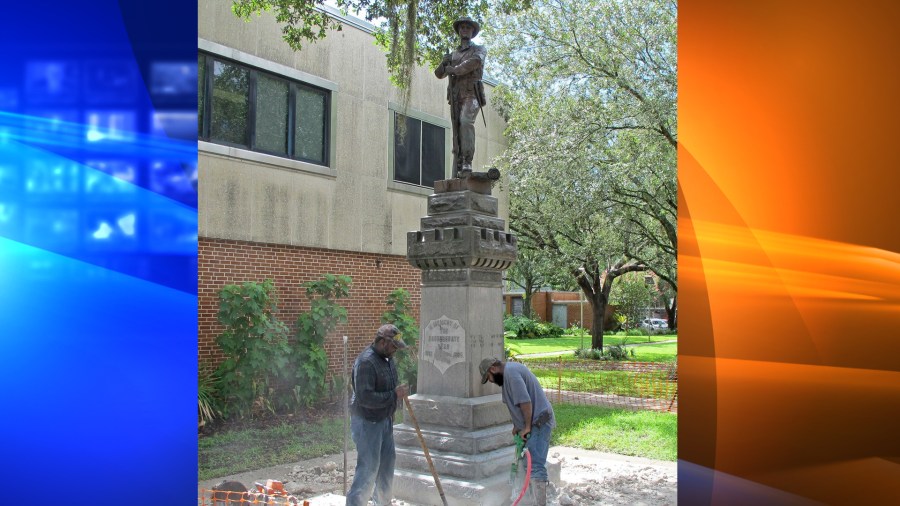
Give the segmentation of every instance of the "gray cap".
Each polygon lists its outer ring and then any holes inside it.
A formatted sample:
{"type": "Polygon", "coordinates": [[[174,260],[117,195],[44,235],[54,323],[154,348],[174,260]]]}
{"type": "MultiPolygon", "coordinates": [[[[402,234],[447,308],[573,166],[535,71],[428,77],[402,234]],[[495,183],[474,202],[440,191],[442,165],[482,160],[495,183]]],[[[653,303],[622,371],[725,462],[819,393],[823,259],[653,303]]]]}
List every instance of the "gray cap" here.
{"type": "Polygon", "coordinates": [[[408,346],[400,339],[394,337],[400,335],[399,329],[394,324],[385,324],[378,328],[376,335],[376,339],[385,339],[392,342],[399,349],[403,349],[408,346]]]}
{"type": "Polygon", "coordinates": [[[463,23],[468,23],[472,25],[474,29],[472,35],[473,39],[480,31],[480,26],[478,22],[474,21],[471,17],[466,16],[460,18],[453,23],[453,28],[457,35],[459,34],[459,25],[463,23]]]}
{"type": "Polygon", "coordinates": [[[479,370],[482,376],[481,383],[483,384],[488,381],[488,373],[491,366],[501,363],[498,358],[486,358],[481,361],[479,366],[479,370]]]}

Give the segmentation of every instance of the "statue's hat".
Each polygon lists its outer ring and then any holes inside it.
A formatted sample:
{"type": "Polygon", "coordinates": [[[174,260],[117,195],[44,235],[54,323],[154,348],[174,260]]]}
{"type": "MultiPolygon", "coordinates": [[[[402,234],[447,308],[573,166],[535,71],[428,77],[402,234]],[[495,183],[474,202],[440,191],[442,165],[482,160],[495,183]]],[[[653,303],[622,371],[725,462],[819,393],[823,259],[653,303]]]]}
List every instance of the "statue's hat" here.
{"type": "Polygon", "coordinates": [[[471,17],[466,16],[460,18],[453,23],[453,28],[456,33],[459,34],[459,25],[463,23],[468,23],[472,25],[474,29],[472,35],[473,39],[478,34],[480,30],[480,26],[478,22],[474,21],[471,17]]]}

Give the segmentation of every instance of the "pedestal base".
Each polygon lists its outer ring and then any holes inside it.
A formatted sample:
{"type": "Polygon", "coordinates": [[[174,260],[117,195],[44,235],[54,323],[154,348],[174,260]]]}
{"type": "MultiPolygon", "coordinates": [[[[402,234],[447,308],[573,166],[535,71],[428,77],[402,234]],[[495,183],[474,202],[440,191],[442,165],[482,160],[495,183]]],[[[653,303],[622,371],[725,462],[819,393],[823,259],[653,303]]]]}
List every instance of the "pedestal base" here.
{"type": "MultiPolygon", "coordinates": [[[[482,480],[465,480],[445,477],[439,473],[440,482],[449,505],[456,506],[509,506],[522,490],[517,490],[513,496],[509,472],[512,461],[511,458],[502,472],[482,480]]],[[[442,502],[432,475],[404,470],[397,470],[394,475],[393,488],[395,497],[414,504],[426,506],[441,506],[442,502]]],[[[556,487],[560,485],[561,463],[554,459],[548,458],[547,467],[550,480],[556,487]]],[[[535,503],[527,489],[525,494],[519,504],[521,506],[531,506],[535,503]]]]}
{"type": "MultiPolygon", "coordinates": [[[[498,506],[511,504],[510,498],[511,488],[508,479],[510,475],[508,471],[483,480],[470,481],[441,477],[440,482],[449,505],[456,506],[498,506]]],[[[441,506],[442,502],[431,474],[423,474],[402,470],[397,470],[394,477],[393,488],[395,497],[415,504],[441,506]]]]}

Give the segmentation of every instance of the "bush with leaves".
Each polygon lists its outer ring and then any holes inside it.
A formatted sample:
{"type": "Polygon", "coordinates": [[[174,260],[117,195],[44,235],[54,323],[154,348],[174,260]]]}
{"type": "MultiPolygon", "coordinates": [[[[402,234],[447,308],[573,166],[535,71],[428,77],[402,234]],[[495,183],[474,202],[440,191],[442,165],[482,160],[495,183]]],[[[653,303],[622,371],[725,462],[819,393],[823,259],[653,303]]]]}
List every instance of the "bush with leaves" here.
{"type": "Polygon", "coordinates": [[[507,314],[504,319],[504,336],[508,338],[523,339],[531,339],[561,337],[566,331],[553,323],[534,320],[524,316],[513,316],[507,314]],[[507,333],[513,333],[514,337],[511,336],[507,333]]]}
{"type": "Polygon", "coordinates": [[[324,340],[338,325],[347,321],[347,310],[334,301],[348,296],[352,280],[349,276],[326,274],[320,280],[304,283],[307,297],[310,301],[310,310],[299,315],[296,324],[296,341],[293,346],[295,369],[293,392],[297,400],[307,407],[315,404],[327,395],[328,388],[326,382],[328,358],[324,348],[324,340]]]}
{"type": "Polygon", "coordinates": [[[296,412],[300,406],[310,406],[321,400],[327,393],[326,379],[328,359],[324,349],[324,338],[339,324],[347,321],[347,311],[333,301],[349,295],[350,277],[327,274],[320,280],[303,284],[310,302],[310,310],[298,316],[294,342],[289,339],[290,332],[287,326],[275,317],[277,299],[273,282],[270,278],[261,283],[247,282],[240,285],[227,285],[218,292],[219,300],[218,320],[226,329],[216,340],[226,358],[216,371],[222,414],[226,417],[296,412]]]}
{"type": "Polygon", "coordinates": [[[504,332],[513,332],[516,339],[526,339],[537,334],[537,322],[525,316],[515,316],[507,314],[504,318],[504,332]]]}
{"type": "Polygon", "coordinates": [[[414,318],[409,314],[410,306],[410,293],[401,287],[393,291],[386,297],[386,304],[392,308],[384,312],[381,318],[382,323],[395,325],[401,333],[402,340],[409,346],[405,349],[397,351],[394,358],[397,368],[400,382],[408,384],[412,395],[416,391],[418,367],[418,345],[419,329],[414,318]]]}
{"type": "Polygon", "coordinates": [[[629,360],[629,357],[634,358],[635,354],[634,350],[627,348],[623,345],[611,345],[602,350],[598,349],[581,348],[574,351],[577,358],[606,361],[622,361],[629,360]]]}
{"type": "Polygon", "coordinates": [[[201,427],[213,421],[222,414],[219,406],[218,393],[218,386],[219,378],[214,370],[206,362],[200,362],[198,369],[198,426],[201,427]]]}
{"type": "Polygon", "coordinates": [[[537,325],[537,338],[554,338],[561,337],[565,333],[565,329],[562,328],[555,324],[551,322],[539,322],[537,325]]]}
{"type": "Polygon", "coordinates": [[[226,285],[218,293],[219,303],[218,320],[226,329],[217,337],[216,342],[226,357],[216,371],[219,389],[223,401],[222,412],[227,417],[253,415],[265,411],[273,412],[293,406],[293,391],[282,386],[291,375],[290,360],[291,348],[288,342],[288,328],[275,317],[277,300],[273,280],[267,279],[261,283],[247,282],[240,285],[226,285]]]}

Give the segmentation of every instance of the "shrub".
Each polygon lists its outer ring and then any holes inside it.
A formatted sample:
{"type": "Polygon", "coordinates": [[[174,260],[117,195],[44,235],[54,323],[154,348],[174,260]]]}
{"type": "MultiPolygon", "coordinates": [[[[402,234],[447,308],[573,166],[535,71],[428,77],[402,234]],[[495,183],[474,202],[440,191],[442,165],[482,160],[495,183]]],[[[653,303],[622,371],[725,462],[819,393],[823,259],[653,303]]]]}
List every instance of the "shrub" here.
{"type": "Polygon", "coordinates": [[[564,332],[568,335],[573,336],[578,336],[590,334],[590,330],[582,327],[578,323],[574,323],[564,332]]]}
{"type": "Polygon", "coordinates": [[[219,405],[219,401],[217,397],[218,389],[217,385],[219,378],[214,370],[212,370],[208,364],[201,362],[198,368],[198,424],[200,428],[213,421],[222,414],[219,405]]]}
{"type": "Polygon", "coordinates": [[[507,315],[504,319],[504,336],[508,338],[523,339],[531,339],[555,337],[559,337],[566,333],[564,329],[552,323],[536,321],[524,316],[517,316],[507,315]],[[512,332],[512,335],[507,334],[512,332]]]}
{"type": "Polygon", "coordinates": [[[597,349],[585,348],[580,348],[575,350],[575,357],[585,359],[600,360],[602,355],[601,351],[597,349]]]}
{"type": "Polygon", "coordinates": [[[216,371],[220,396],[222,400],[221,412],[226,417],[296,412],[301,405],[308,407],[320,401],[326,394],[327,357],[323,344],[326,335],[347,320],[347,311],[334,300],[347,296],[351,282],[350,277],[327,274],[321,280],[305,283],[306,294],[310,301],[310,310],[299,315],[296,323],[295,340],[289,341],[289,328],[276,318],[277,302],[273,281],[269,278],[261,283],[246,282],[241,285],[226,285],[219,292],[218,320],[226,328],[216,341],[226,358],[216,371]]]}
{"type": "Polygon", "coordinates": [[[634,350],[627,348],[623,345],[611,345],[603,350],[582,348],[576,350],[574,355],[578,358],[606,361],[620,361],[629,360],[629,357],[634,358],[635,354],[634,350]]]}
{"type": "Polygon", "coordinates": [[[413,316],[409,314],[410,302],[410,293],[401,287],[391,292],[386,299],[386,304],[392,308],[384,312],[381,318],[382,323],[390,323],[395,325],[401,333],[402,340],[409,346],[405,349],[397,351],[395,355],[395,361],[400,382],[408,384],[411,395],[415,393],[417,384],[418,352],[418,342],[419,330],[413,316]]]}
{"type": "Polygon", "coordinates": [[[541,322],[537,324],[537,337],[542,338],[551,338],[560,337],[564,334],[565,330],[562,328],[552,323],[548,322],[541,322]]]}
{"type": "Polygon", "coordinates": [[[299,315],[297,320],[296,341],[293,348],[293,355],[295,366],[295,381],[292,389],[296,400],[308,407],[318,402],[326,395],[327,357],[324,347],[324,338],[340,324],[347,321],[347,310],[334,301],[348,296],[352,281],[349,276],[326,274],[321,280],[304,283],[307,297],[310,301],[310,310],[299,315]]]}
{"type": "Polygon", "coordinates": [[[620,344],[618,345],[612,345],[606,348],[605,354],[610,357],[610,360],[618,361],[629,360],[629,355],[632,359],[635,355],[633,348],[631,349],[626,348],[624,344],[620,344]]]}
{"type": "Polygon", "coordinates": [[[243,416],[265,411],[273,412],[291,405],[293,396],[291,389],[284,386],[291,374],[290,363],[291,349],[288,343],[288,328],[275,317],[277,300],[274,285],[270,278],[261,283],[246,282],[241,285],[226,285],[218,292],[219,302],[218,320],[226,329],[215,340],[226,357],[215,373],[220,378],[219,389],[223,400],[222,411],[226,417],[236,415],[243,416]]]}
{"type": "Polygon", "coordinates": [[[513,332],[516,338],[520,339],[527,338],[526,336],[534,335],[536,330],[536,322],[528,317],[520,316],[507,315],[504,319],[504,331],[513,332]]]}

